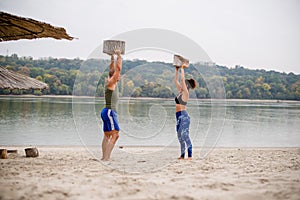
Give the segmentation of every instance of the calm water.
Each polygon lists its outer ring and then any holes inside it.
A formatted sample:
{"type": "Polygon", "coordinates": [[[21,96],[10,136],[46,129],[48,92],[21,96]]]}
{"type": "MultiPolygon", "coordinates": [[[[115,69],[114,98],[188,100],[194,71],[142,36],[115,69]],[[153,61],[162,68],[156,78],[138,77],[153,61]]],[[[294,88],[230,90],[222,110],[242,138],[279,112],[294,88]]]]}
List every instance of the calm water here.
{"type": "MultiPolygon", "coordinates": [[[[205,146],[210,147],[214,145],[229,147],[300,147],[300,102],[273,102],[251,101],[227,101],[191,100],[188,105],[188,110],[191,120],[190,135],[193,141],[194,146],[205,146]]],[[[83,98],[19,97],[0,97],[0,145],[100,145],[102,138],[102,123],[98,114],[103,106],[103,99],[83,98]]],[[[173,100],[121,99],[118,110],[121,131],[118,145],[175,146],[179,146],[175,130],[175,123],[174,104],[173,100]]]]}

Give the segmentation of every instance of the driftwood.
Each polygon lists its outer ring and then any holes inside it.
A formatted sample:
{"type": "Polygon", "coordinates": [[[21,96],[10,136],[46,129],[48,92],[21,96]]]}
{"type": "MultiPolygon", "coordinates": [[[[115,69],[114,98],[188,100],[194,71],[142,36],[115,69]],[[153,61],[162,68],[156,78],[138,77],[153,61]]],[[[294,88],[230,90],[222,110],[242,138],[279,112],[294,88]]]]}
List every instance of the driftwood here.
{"type": "Polygon", "coordinates": [[[26,90],[31,89],[47,89],[48,87],[48,85],[47,84],[40,81],[24,75],[18,73],[13,71],[11,71],[5,68],[0,66],[0,88],[3,89],[22,89],[26,90]]]}
{"type": "Polygon", "coordinates": [[[7,159],[8,157],[7,153],[7,149],[0,149],[1,159],[7,159]]]}
{"type": "Polygon", "coordinates": [[[0,42],[5,41],[24,39],[49,38],[47,37],[50,37],[56,39],[64,39],[71,40],[74,38],[67,34],[65,29],[60,27],[55,27],[47,23],[41,22],[33,19],[21,17],[9,14],[10,13],[0,12],[0,42]]]}
{"type": "Polygon", "coordinates": [[[26,157],[38,157],[39,155],[38,149],[36,148],[26,148],[25,151],[26,157]]]}
{"type": "Polygon", "coordinates": [[[18,153],[18,151],[16,150],[7,150],[7,153],[18,153]]]}
{"type": "Polygon", "coordinates": [[[185,69],[186,68],[187,68],[189,64],[189,60],[185,58],[181,57],[183,56],[178,55],[174,55],[173,64],[175,67],[181,67],[183,64],[185,69]]]}
{"type": "Polygon", "coordinates": [[[103,45],[103,53],[105,53],[109,55],[113,55],[114,54],[114,50],[117,48],[119,48],[121,52],[121,54],[125,55],[125,41],[113,40],[104,40],[103,45]]]}

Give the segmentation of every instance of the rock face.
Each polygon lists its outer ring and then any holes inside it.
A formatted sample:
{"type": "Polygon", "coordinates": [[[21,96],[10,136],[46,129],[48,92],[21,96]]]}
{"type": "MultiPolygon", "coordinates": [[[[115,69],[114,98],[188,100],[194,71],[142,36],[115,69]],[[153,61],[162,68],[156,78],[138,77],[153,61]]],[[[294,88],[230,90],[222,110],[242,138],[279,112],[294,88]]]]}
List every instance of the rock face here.
{"type": "Polygon", "coordinates": [[[38,149],[36,148],[26,148],[25,151],[26,157],[38,157],[39,155],[38,149]]]}

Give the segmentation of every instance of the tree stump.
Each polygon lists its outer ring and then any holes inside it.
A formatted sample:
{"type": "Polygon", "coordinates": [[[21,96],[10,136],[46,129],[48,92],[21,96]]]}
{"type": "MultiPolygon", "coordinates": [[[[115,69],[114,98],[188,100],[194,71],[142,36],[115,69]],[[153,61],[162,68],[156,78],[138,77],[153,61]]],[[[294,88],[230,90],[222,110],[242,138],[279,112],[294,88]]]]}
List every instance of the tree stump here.
{"type": "Polygon", "coordinates": [[[104,40],[103,45],[103,53],[105,53],[109,55],[113,55],[114,53],[115,48],[117,48],[118,47],[123,55],[125,54],[125,41],[113,40],[104,40]]]}
{"type": "Polygon", "coordinates": [[[178,55],[174,55],[173,64],[175,67],[182,67],[180,66],[184,65],[186,66],[183,68],[187,68],[189,64],[189,60],[185,58],[181,57],[183,56],[178,55]]]}
{"type": "Polygon", "coordinates": [[[7,159],[8,158],[7,153],[7,149],[0,149],[1,159],[7,159]]]}
{"type": "Polygon", "coordinates": [[[36,148],[26,148],[25,151],[26,157],[38,157],[39,155],[38,149],[36,148]]]}

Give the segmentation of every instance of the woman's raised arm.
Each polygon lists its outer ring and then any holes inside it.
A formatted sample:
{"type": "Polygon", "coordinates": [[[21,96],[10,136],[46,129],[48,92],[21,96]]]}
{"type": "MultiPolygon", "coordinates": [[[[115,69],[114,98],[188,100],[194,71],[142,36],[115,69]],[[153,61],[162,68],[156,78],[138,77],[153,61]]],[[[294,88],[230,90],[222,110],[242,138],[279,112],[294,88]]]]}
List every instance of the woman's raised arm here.
{"type": "Polygon", "coordinates": [[[179,82],[178,81],[178,75],[179,67],[176,67],[175,70],[175,74],[174,81],[176,88],[178,92],[181,92],[182,88],[181,90],[181,86],[179,82]]]}

